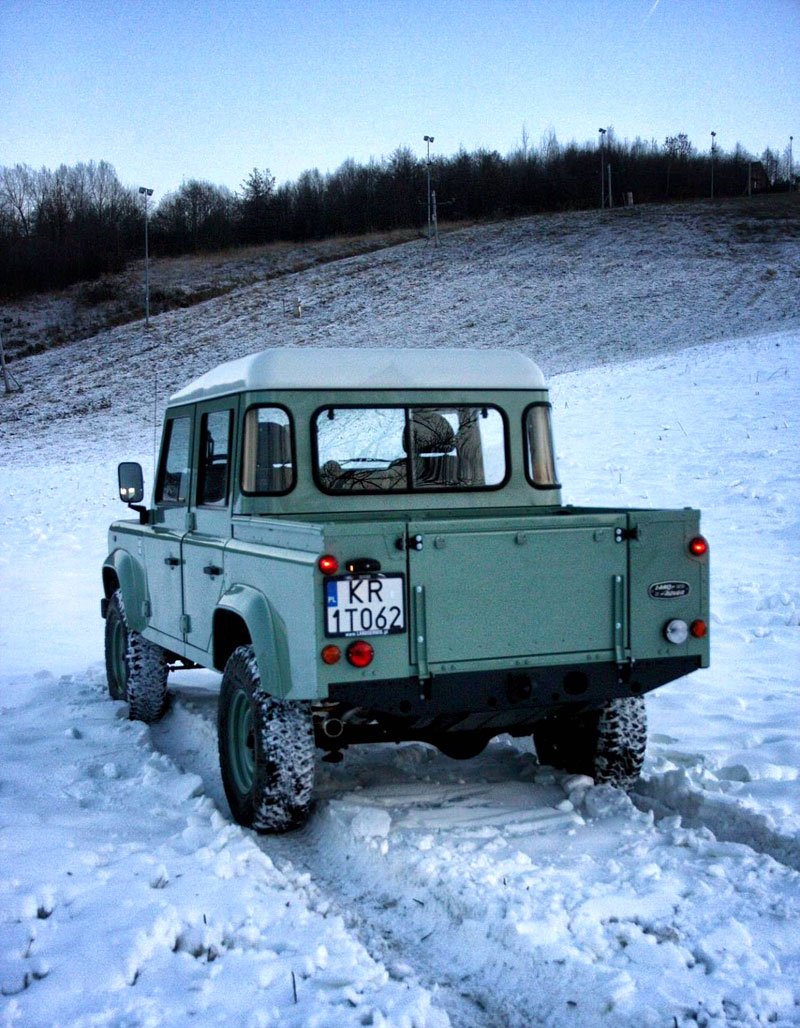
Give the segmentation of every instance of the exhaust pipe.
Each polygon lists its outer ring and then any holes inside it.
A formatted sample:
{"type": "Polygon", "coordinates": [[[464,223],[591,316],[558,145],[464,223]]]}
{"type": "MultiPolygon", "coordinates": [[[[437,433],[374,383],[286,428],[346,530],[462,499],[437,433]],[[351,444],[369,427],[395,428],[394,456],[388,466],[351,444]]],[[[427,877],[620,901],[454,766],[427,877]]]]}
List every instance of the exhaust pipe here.
{"type": "Polygon", "coordinates": [[[321,727],[324,735],[331,739],[335,739],[340,738],[344,731],[344,725],[341,719],[334,717],[329,717],[323,720],[321,727]]]}

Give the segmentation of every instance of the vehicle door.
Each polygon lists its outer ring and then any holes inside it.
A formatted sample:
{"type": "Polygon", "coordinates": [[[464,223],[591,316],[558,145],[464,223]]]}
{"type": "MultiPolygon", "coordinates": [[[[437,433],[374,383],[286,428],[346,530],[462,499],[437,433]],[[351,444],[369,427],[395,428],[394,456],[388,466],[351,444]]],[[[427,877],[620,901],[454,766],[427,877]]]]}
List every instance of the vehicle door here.
{"type": "Polygon", "coordinates": [[[161,455],[154,494],[154,514],[151,533],[144,537],[143,546],[147,573],[150,609],[150,628],[164,636],[164,644],[169,646],[169,640],[183,640],[183,575],[181,552],[181,544],[186,528],[192,482],[192,450],[194,415],[191,407],[169,415],[165,423],[161,455]]]}
{"type": "Polygon", "coordinates": [[[211,654],[214,611],[224,588],[224,548],[231,535],[231,509],[232,473],[238,403],[236,398],[229,397],[198,405],[195,423],[195,440],[197,473],[191,507],[190,528],[183,538],[182,551],[184,578],[183,603],[187,644],[207,654],[211,654]]]}

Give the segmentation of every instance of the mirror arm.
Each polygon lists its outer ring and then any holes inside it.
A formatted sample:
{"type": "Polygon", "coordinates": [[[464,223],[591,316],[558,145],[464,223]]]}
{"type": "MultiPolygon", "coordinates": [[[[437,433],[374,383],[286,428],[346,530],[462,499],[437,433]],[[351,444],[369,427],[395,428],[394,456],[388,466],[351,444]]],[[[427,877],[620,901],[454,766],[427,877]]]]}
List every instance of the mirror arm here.
{"type": "Polygon", "coordinates": [[[147,507],[139,504],[133,504],[129,503],[127,505],[129,509],[138,513],[139,515],[139,523],[142,525],[146,525],[150,523],[149,511],[147,507]]]}

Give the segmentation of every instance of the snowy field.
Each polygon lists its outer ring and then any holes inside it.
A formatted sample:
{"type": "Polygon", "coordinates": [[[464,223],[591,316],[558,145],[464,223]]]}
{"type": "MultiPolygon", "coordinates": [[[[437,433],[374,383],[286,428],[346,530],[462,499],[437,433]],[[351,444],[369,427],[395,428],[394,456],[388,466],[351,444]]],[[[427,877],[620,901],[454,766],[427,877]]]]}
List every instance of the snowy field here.
{"type": "MultiPolygon", "coordinates": [[[[577,326],[574,349],[542,320],[556,317],[549,305],[511,327],[495,304],[517,266],[562,259],[561,239],[547,252],[535,221],[467,234],[479,271],[459,285],[443,247],[433,256],[419,244],[308,271],[293,284],[309,305],[300,321],[282,322],[265,285],[155,320],[151,338],[127,328],[17,364],[27,393],[4,403],[0,539],[0,1026],[112,1026],[213,1024],[303,1026],[599,1026],[800,1025],[800,492],[798,460],[800,394],[799,255],[787,245],[785,290],[771,294],[771,314],[735,304],[723,331],[725,305],[751,288],[751,270],[706,258],[701,280],[688,281],[690,244],[657,289],[657,239],[636,238],[636,251],[650,254],[634,277],[587,277],[558,302],[577,326]],[[420,744],[350,749],[341,765],[320,764],[317,807],[307,828],[289,837],[261,838],[231,823],[216,764],[216,676],[203,672],[174,675],[171,711],[157,727],[133,724],[105,692],[99,574],[109,521],[124,511],[115,498],[115,461],[130,457],[152,467],[151,344],[164,356],[162,391],[221,361],[268,343],[478,343],[464,326],[481,325],[480,345],[522,348],[550,373],[564,502],[701,507],[712,560],[712,667],[649,694],[650,732],[644,778],[632,796],[542,767],[524,742],[500,738],[472,762],[455,762],[420,744]],[[595,312],[612,281],[617,322],[581,319],[580,305],[595,312]],[[433,325],[418,312],[437,303],[433,325]]],[[[595,223],[583,239],[572,239],[575,267],[596,253],[595,223]]]]}

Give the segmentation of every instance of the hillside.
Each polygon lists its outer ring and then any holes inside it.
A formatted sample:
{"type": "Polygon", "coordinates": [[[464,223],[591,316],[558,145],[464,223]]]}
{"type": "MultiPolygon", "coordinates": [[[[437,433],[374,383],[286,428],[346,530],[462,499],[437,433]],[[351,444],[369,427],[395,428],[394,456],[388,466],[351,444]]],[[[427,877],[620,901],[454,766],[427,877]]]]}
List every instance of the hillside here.
{"type": "Polygon", "coordinates": [[[159,275],[184,290],[229,289],[237,280],[249,283],[197,305],[152,317],[149,332],[140,320],[14,362],[13,370],[26,392],[2,399],[0,410],[4,436],[38,449],[46,437],[90,416],[95,431],[110,440],[120,432],[120,404],[145,436],[152,433],[154,407],[159,421],[164,399],[176,386],[220,361],[273,345],[500,345],[532,354],[548,375],[673,350],[706,341],[795,325],[800,321],[800,194],[717,204],[706,203],[541,216],[458,230],[443,236],[439,248],[420,240],[252,282],[259,260],[266,276],[275,257],[266,252],[226,263],[192,260],[166,262],[159,275]],[[292,316],[299,299],[302,316],[292,316]]]}

